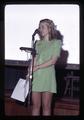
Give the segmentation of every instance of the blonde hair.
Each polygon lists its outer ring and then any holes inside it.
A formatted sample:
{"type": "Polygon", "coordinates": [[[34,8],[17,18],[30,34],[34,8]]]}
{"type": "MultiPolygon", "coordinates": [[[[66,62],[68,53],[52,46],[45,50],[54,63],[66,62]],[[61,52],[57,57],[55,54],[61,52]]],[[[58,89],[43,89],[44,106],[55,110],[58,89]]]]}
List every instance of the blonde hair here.
{"type": "MultiPolygon", "coordinates": [[[[40,20],[39,24],[43,22],[47,23],[49,28],[50,28],[51,31],[50,34],[49,40],[58,39],[63,40],[63,36],[61,35],[60,31],[57,30],[57,25],[55,25],[53,21],[49,19],[44,19],[40,20]]],[[[42,36],[40,34],[40,39],[42,39],[42,36]]]]}

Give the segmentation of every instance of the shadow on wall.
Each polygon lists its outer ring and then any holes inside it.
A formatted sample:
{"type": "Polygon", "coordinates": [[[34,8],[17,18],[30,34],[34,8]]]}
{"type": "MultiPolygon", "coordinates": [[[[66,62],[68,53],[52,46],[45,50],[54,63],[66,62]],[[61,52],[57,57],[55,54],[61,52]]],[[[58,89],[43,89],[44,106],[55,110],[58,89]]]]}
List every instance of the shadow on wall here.
{"type": "Polygon", "coordinates": [[[57,94],[54,94],[52,102],[52,115],[53,113],[53,109],[55,105],[55,101],[59,98],[62,98],[63,97],[64,89],[65,91],[65,86],[66,84],[64,79],[65,73],[66,73],[65,68],[67,64],[68,55],[69,55],[68,51],[63,49],[64,48],[61,48],[61,52],[60,56],[57,61],[55,65],[56,81],[57,83],[57,94]]]}
{"type": "Polygon", "coordinates": [[[62,47],[60,57],[58,59],[55,65],[56,76],[57,86],[57,96],[62,97],[63,95],[63,94],[65,87],[66,84],[64,79],[65,73],[65,71],[66,73],[65,68],[67,64],[67,61],[69,54],[67,50],[64,50],[62,47]]]}

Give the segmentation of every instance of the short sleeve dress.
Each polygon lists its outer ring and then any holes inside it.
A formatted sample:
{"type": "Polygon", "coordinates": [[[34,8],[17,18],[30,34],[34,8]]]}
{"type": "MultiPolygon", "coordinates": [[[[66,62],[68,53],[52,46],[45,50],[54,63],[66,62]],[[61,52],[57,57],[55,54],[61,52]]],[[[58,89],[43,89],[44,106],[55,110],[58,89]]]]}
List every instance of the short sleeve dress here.
{"type": "MultiPolygon", "coordinates": [[[[36,70],[38,71],[33,72],[33,76],[32,87],[32,91],[35,92],[48,92],[57,93],[57,89],[56,76],[54,65],[53,65],[43,68],[36,70]]],[[[58,58],[60,55],[61,47],[62,45],[61,40],[55,40],[57,39],[49,41],[43,40],[39,40],[36,44],[36,53],[37,51],[36,60],[36,65],[42,64],[46,62],[54,56],[56,56],[58,58]]]]}

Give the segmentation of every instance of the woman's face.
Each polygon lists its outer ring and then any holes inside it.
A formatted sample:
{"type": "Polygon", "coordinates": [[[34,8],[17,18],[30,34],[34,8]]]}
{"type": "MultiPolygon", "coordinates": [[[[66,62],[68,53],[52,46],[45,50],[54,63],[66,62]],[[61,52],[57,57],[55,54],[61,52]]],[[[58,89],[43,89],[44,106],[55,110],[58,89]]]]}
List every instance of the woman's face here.
{"type": "Polygon", "coordinates": [[[43,22],[39,24],[39,30],[42,37],[47,37],[45,36],[49,35],[50,31],[48,23],[44,22],[43,22]]]}

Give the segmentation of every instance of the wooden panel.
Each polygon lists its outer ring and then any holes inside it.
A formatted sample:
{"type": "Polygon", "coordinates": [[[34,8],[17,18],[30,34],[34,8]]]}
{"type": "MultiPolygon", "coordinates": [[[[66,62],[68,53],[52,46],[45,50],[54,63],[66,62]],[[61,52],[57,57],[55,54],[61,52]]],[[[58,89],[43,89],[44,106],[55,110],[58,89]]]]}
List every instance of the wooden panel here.
{"type": "MultiPolygon", "coordinates": [[[[31,116],[32,106],[25,107],[24,105],[19,103],[7,96],[5,98],[5,115],[10,116],[31,116]]],[[[54,106],[53,111],[53,115],[63,115],[67,116],[68,115],[79,115],[79,102],[74,102],[72,99],[71,103],[68,98],[66,102],[66,100],[61,100],[57,99],[54,106]]]]}
{"type": "Polygon", "coordinates": [[[25,107],[25,106],[18,103],[13,100],[9,99],[6,99],[5,104],[5,115],[10,116],[27,116],[31,115],[31,106],[25,107]]]}
{"type": "Polygon", "coordinates": [[[79,100],[77,100],[71,99],[70,101],[69,97],[67,100],[67,98],[65,99],[56,101],[54,109],[54,115],[66,115],[64,116],[71,115],[79,115],[79,100]]]}
{"type": "Polygon", "coordinates": [[[77,115],[78,116],[79,115],[79,111],[75,110],[71,110],[67,109],[69,110],[65,109],[57,108],[58,109],[54,109],[54,115],[59,115],[66,116],[70,115],[68,116],[76,116],[77,115]]]}

